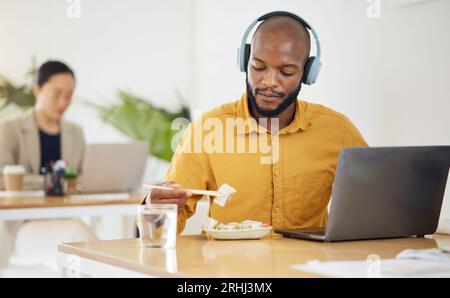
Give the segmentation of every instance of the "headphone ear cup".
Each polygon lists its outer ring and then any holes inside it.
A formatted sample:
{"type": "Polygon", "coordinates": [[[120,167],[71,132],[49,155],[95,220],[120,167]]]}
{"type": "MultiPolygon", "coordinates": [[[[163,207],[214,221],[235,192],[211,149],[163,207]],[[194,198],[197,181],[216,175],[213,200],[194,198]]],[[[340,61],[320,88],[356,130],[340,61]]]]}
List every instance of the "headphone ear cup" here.
{"type": "Polygon", "coordinates": [[[309,85],[311,84],[310,78],[311,70],[313,64],[315,59],[315,57],[309,57],[308,60],[305,65],[304,70],[303,76],[302,79],[302,83],[309,85]]]}
{"type": "Polygon", "coordinates": [[[251,45],[250,44],[246,44],[245,46],[244,53],[244,71],[247,72],[248,63],[249,63],[251,49],[251,45]]]}

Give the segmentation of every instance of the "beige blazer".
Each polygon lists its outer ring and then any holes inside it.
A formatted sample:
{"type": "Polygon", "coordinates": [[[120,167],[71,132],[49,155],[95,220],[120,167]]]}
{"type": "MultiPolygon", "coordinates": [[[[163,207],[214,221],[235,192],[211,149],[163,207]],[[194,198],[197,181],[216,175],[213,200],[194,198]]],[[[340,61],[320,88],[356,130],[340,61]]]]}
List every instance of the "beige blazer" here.
{"type": "MultiPolygon", "coordinates": [[[[0,189],[3,188],[2,170],[5,165],[15,165],[19,164],[25,166],[27,174],[38,175],[41,158],[39,133],[33,110],[23,115],[7,120],[0,122],[0,189]]],[[[81,128],[74,124],[63,121],[61,125],[61,151],[62,159],[66,161],[68,167],[74,168],[81,174],[85,147],[85,142],[81,128]]],[[[16,235],[22,221],[0,221],[0,268],[6,266],[9,258],[14,248],[16,235]]]]}
{"type": "MultiPolygon", "coordinates": [[[[27,173],[36,175],[39,174],[41,158],[39,132],[33,111],[31,111],[19,117],[7,120],[0,123],[0,169],[7,165],[12,165],[19,164],[25,166],[27,173]]],[[[62,159],[67,162],[67,166],[75,169],[81,174],[85,148],[85,142],[82,130],[79,126],[62,120],[61,129],[61,153],[62,159]]]]}

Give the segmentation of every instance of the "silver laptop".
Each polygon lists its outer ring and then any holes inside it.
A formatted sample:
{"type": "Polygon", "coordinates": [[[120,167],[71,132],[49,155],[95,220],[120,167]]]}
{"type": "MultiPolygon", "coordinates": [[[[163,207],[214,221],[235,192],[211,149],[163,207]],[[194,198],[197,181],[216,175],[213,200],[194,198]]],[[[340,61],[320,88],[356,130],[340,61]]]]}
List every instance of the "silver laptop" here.
{"type": "Polygon", "coordinates": [[[124,192],[136,190],[140,186],[148,155],[148,143],[138,142],[138,143],[104,144],[88,144],[83,164],[83,175],[81,183],[81,192],[106,192],[117,191],[124,192]]]}
{"type": "Polygon", "coordinates": [[[333,186],[329,220],[326,229],[309,229],[275,230],[279,234],[289,237],[331,242],[336,241],[401,237],[416,236],[420,237],[435,233],[438,223],[450,165],[450,146],[435,146],[431,147],[390,147],[368,148],[346,148],[340,152],[335,181],[333,186]]]}

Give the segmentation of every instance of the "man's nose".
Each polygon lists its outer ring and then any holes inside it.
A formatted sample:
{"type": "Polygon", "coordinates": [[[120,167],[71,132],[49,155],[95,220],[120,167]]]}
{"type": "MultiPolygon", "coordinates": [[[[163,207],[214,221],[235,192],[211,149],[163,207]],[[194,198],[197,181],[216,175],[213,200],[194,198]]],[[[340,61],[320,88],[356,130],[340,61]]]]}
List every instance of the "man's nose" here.
{"type": "Polygon", "coordinates": [[[278,86],[278,81],[277,74],[276,70],[272,69],[268,69],[268,70],[264,75],[261,82],[264,87],[272,88],[278,86]]]}

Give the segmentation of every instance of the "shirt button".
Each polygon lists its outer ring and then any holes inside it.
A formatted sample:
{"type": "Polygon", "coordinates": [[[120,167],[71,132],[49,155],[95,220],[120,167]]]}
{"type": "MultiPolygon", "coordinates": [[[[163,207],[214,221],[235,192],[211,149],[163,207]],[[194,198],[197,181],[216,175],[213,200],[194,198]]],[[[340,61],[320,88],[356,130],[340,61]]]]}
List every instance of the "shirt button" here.
{"type": "Polygon", "coordinates": [[[279,176],[280,175],[280,171],[276,170],[278,171],[275,171],[275,176],[279,176]]]}
{"type": "Polygon", "coordinates": [[[278,213],[280,212],[280,208],[276,207],[278,208],[275,208],[275,212],[278,213]]]}

